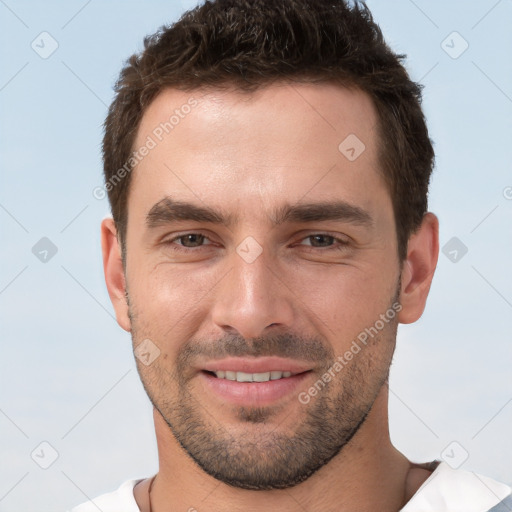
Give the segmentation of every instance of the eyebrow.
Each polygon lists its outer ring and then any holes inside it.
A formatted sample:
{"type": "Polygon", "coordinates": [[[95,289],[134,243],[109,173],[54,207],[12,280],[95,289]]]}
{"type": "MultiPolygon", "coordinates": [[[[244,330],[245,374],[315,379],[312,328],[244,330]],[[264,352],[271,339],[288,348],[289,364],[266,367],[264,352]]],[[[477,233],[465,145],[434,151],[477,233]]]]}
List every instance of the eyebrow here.
{"type": "MultiPolygon", "coordinates": [[[[324,221],[341,221],[365,227],[372,227],[375,221],[367,211],[359,207],[340,200],[341,201],[325,201],[309,203],[286,204],[275,210],[272,219],[273,225],[279,225],[288,222],[304,223],[324,221]]],[[[181,221],[192,221],[216,224],[222,224],[230,228],[236,224],[236,217],[224,213],[205,206],[200,206],[192,203],[175,200],[168,196],[158,202],[151,208],[146,217],[146,226],[150,229],[174,222],[181,221]]]]}

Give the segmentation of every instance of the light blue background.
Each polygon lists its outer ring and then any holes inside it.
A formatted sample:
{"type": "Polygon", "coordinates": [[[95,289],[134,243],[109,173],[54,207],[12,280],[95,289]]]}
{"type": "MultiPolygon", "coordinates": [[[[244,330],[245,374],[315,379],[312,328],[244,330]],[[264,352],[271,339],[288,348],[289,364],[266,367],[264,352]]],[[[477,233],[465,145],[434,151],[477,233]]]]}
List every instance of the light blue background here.
{"type": "MultiPolygon", "coordinates": [[[[100,147],[103,121],[112,96],[112,86],[124,60],[141,47],[143,36],[172,21],[195,2],[161,1],[0,1],[1,64],[0,69],[1,141],[0,224],[2,245],[0,275],[1,338],[0,383],[0,511],[59,511],[119,486],[125,479],[149,476],[158,469],[151,408],[137,376],[129,336],[117,326],[103,280],[99,236],[99,222],[109,212],[107,201],[94,199],[91,191],[102,182],[100,147]],[[59,453],[56,462],[44,471],[35,463],[30,454],[45,440],[59,453]],[[42,59],[30,46],[43,30],[51,34],[60,46],[48,59],[42,59]],[[31,248],[44,236],[57,245],[58,253],[45,264],[35,257],[31,248]]],[[[512,78],[512,1],[373,0],[368,2],[391,47],[408,55],[407,66],[413,78],[425,84],[424,107],[438,158],[431,189],[430,209],[440,216],[442,246],[455,236],[468,247],[468,253],[455,264],[442,254],[424,317],[414,325],[401,327],[390,385],[391,436],[396,446],[415,462],[441,458],[446,446],[456,459],[470,455],[461,467],[512,484],[512,347],[510,330],[512,315],[512,199],[512,78]],[[457,60],[450,57],[440,44],[447,38],[453,52],[463,47],[452,31],[458,32],[470,46],[457,60]]]]}

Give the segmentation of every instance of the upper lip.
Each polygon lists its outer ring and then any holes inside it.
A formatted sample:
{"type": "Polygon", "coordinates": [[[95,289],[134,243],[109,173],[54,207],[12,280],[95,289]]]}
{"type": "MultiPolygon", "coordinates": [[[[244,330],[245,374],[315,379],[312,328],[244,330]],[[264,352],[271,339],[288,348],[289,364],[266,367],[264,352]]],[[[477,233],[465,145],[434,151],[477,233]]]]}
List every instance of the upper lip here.
{"type": "Polygon", "coordinates": [[[251,373],[263,373],[273,371],[291,372],[293,375],[313,369],[309,366],[302,362],[278,357],[268,357],[246,358],[231,357],[219,360],[210,361],[202,366],[200,369],[213,372],[216,371],[229,371],[251,373]]]}

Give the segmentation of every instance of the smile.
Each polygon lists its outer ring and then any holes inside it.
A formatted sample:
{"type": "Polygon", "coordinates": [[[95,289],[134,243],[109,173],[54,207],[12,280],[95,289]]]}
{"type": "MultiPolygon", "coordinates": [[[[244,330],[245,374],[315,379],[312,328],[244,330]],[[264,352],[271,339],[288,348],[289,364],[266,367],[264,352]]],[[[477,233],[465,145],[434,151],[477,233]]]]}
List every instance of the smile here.
{"type": "Polygon", "coordinates": [[[254,373],[249,373],[238,371],[227,371],[220,370],[212,372],[217,378],[240,382],[266,382],[272,380],[276,380],[290,377],[295,374],[289,371],[273,371],[254,373]]]}
{"type": "Polygon", "coordinates": [[[204,370],[198,373],[207,392],[217,399],[234,405],[259,407],[271,405],[281,400],[288,399],[297,395],[304,386],[304,380],[313,372],[309,370],[294,374],[289,371],[272,371],[252,373],[229,371],[230,370],[208,371],[204,370]]]}

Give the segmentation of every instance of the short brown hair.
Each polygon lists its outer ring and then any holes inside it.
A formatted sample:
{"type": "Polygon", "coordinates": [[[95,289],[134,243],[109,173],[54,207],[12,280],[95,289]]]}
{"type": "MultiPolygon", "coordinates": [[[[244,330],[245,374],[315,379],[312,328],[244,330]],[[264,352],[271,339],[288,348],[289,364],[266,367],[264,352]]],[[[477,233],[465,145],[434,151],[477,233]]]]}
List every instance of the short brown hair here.
{"type": "Polygon", "coordinates": [[[384,179],[388,187],[393,205],[397,232],[398,254],[401,261],[406,257],[407,243],[410,236],[419,226],[427,209],[428,185],[434,162],[434,154],[421,106],[421,86],[410,79],[402,63],[405,56],[395,54],[385,43],[382,33],[363,1],[350,4],[344,0],[212,0],[185,13],[177,23],[162,27],[154,34],[144,39],[144,50],[129,59],[114,87],[116,94],[107,114],[103,144],[104,173],[113,216],[124,253],[130,173],[125,171],[122,179],[113,184],[116,173],[130,162],[135,138],[143,114],[156,95],[167,87],[188,90],[206,87],[232,87],[249,92],[277,81],[332,82],[362,90],[370,96],[377,110],[379,123],[379,158],[384,179]]]}

